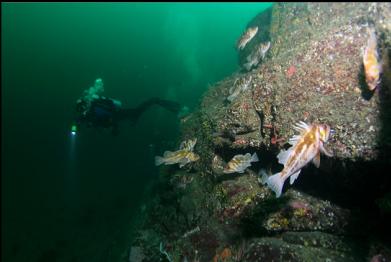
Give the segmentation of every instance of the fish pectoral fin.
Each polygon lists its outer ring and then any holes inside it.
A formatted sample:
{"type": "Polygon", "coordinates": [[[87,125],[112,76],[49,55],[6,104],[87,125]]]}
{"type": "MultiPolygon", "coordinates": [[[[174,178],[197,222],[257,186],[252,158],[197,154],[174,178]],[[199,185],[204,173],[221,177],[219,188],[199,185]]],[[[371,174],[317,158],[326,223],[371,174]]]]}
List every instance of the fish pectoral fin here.
{"type": "Polygon", "coordinates": [[[197,138],[196,138],[193,140],[190,139],[183,142],[182,142],[180,146],[180,150],[186,150],[192,152],[197,141],[197,138]]]}
{"type": "Polygon", "coordinates": [[[223,173],[226,174],[234,173],[235,172],[230,169],[225,169],[224,168],[223,173]]]}
{"type": "Polygon", "coordinates": [[[307,132],[307,131],[311,129],[311,125],[309,125],[306,123],[302,121],[301,121],[297,123],[293,126],[293,128],[301,133],[307,132]]]}
{"type": "Polygon", "coordinates": [[[299,175],[299,174],[301,171],[301,169],[299,170],[295,173],[290,176],[290,184],[292,185],[295,180],[296,180],[299,175]]]}
{"type": "Polygon", "coordinates": [[[186,145],[186,141],[182,141],[184,142],[181,142],[179,149],[180,150],[185,149],[186,145]]]}
{"type": "Polygon", "coordinates": [[[292,146],[296,145],[296,143],[300,140],[301,136],[299,135],[296,135],[292,136],[289,140],[289,144],[293,145],[292,146]]]}
{"type": "Polygon", "coordinates": [[[178,162],[179,164],[180,169],[182,167],[191,161],[187,158],[184,158],[182,159],[178,162]]]}
{"type": "Polygon", "coordinates": [[[258,156],[257,155],[255,151],[251,157],[250,163],[251,162],[258,162],[259,160],[258,156]]]}
{"type": "Polygon", "coordinates": [[[326,155],[330,157],[333,157],[333,153],[329,151],[329,150],[325,148],[323,144],[321,144],[320,147],[320,151],[326,155]]]}
{"type": "Polygon", "coordinates": [[[316,153],[318,154],[312,159],[314,160],[312,160],[314,165],[318,168],[319,168],[320,164],[320,152],[316,153]]]}
{"type": "Polygon", "coordinates": [[[286,150],[281,150],[279,154],[277,155],[278,161],[281,164],[285,165],[287,161],[288,160],[293,148],[291,147],[290,149],[286,150]]]}
{"type": "Polygon", "coordinates": [[[244,173],[247,167],[251,166],[249,165],[241,165],[237,166],[234,170],[234,172],[239,173],[244,173]]]}

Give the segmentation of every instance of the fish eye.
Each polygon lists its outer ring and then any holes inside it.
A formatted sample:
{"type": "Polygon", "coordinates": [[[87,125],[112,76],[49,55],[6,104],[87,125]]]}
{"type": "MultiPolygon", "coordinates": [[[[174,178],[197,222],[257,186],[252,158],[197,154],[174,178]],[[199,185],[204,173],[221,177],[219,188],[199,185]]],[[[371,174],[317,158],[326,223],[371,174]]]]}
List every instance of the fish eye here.
{"type": "Polygon", "coordinates": [[[334,129],[330,129],[330,135],[334,135],[336,132],[334,129]]]}

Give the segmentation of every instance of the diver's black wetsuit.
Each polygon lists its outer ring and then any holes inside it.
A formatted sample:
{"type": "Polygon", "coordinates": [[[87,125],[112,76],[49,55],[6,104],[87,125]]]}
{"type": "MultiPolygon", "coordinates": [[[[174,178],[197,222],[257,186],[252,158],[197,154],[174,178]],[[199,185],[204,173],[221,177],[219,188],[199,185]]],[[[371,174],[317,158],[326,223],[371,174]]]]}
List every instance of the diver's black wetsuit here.
{"type": "Polygon", "coordinates": [[[112,132],[115,136],[119,133],[118,126],[119,121],[128,120],[134,125],[145,110],[146,111],[150,106],[155,105],[159,105],[168,110],[176,114],[178,114],[182,108],[180,104],[176,102],[162,99],[158,98],[152,98],[142,103],[135,108],[122,109],[116,106],[112,100],[108,98],[102,97],[93,100],[89,108],[86,112],[81,110],[86,107],[86,102],[84,101],[79,102],[77,106],[77,110],[79,114],[76,121],[79,126],[83,123],[86,123],[88,127],[99,127],[108,128],[112,127],[112,132]]]}

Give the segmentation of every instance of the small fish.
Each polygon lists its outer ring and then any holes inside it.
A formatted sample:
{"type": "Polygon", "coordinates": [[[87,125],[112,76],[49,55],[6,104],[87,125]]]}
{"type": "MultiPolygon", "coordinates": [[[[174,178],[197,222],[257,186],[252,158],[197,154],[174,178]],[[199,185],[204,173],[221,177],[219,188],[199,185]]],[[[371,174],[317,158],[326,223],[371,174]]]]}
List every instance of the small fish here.
{"type": "Polygon", "coordinates": [[[197,137],[193,140],[190,139],[182,142],[179,150],[173,152],[171,151],[165,151],[162,158],[161,156],[155,156],[155,164],[156,166],[160,165],[164,163],[166,165],[176,164],[178,163],[180,168],[187,164],[191,162],[198,161],[199,157],[196,153],[192,152],[197,141],[197,137]]]}
{"type": "Polygon", "coordinates": [[[230,160],[225,168],[224,167],[223,173],[236,173],[234,172],[240,173],[244,173],[244,172],[246,168],[251,166],[251,162],[255,162],[259,161],[257,154],[255,152],[252,156],[250,153],[248,153],[244,155],[236,155],[230,160]]]}
{"type": "Polygon", "coordinates": [[[247,90],[250,86],[251,80],[252,80],[252,76],[250,75],[249,77],[245,77],[237,79],[235,81],[233,85],[229,90],[230,96],[227,97],[227,101],[228,100],[231,102],[242,92],[247,90]]]}
{"type": "Polygon", "coordinates": [[[196,138],[193,140],[190,139],[182,142],[179,149],[184,149],[189,151],[193,151],[195,145],[197,141],[197,138],[196,138]]]}
{"type": "Polygon", "coordinates": [[[324,144],[328,140],[331,130],[329,126],[324,124],[315,124],[309,125],[301,121],[300,123],[296,124],[295,129],[301,132],[300,135],[293,136],[288,142],[293,146],[286,150],[282,150],[277,157],[280,163],[284,165],[284,169],[280,172],[269,177],[265,180],[264,174],[262,180],[275,192],[277,197],[280,197],[285,180],[290,177],[290,184],[292,184],[297,178],[302,168],[312,160],[316,167],[319,167],[320,163],[320,151],[331,158],[332,153],[325,149],[324,144]]]}
{"type": "Polygon", "coordinates": [[[248,72],[252,67],[253,67],[258,65],[261,60],[263,60],[266,54],[269,49],[271,44],[269,40],[269,42],[259,44],[255,51],[246,57],[247,62],[244,66],[248,72]]]}
{"type": "Polygon", "coordinates": [[[270,49],[271,43],[269,40],[267,43],[262,43],[260,47],[261,58],[264,59],[267,52],[270,49]]]}
{"type": "Polygon", "coordinates": [[[237,48],[240,50],[244,48],[247,44],[249,42],[250,42],[257,33],[258,31],[258,27],[249,27],[243,35],[242,35],[237,44],[237,48]]]}
{"type": "Polygon", "coordinates": [[[380,82],[380,74],[382,71],[382,65],[380,61],[379,63],[379,59],[377,47],[377,41],[375,32],[374,28],[368,28],[369,37],[368,42],[363,54],[363,61],[365,73],[366,82],[368,86],[371,91],[375,89],[380,82]]]}
{"type": "Polygon", "coordinates": [[[183,150],[178,150],[173,152],[171,151],[165,151],[163,157],[159,156],[155,156],[155,165],[157,166],[162,164],[169,165],[176,164],[178,163],[180,168],[191,162],[197,161],[200,157],[195,153],[187,150],[181,149],[183,150]]]}

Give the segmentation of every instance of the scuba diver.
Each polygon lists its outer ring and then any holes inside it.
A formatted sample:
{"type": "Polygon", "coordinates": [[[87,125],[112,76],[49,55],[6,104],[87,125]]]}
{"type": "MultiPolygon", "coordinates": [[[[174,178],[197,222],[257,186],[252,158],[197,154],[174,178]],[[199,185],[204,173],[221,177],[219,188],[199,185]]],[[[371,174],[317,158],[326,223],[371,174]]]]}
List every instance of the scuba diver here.
{"type": "Polygon", "coordinates": [[[144,111],[153,105],[158,105],[174,113],[179,117],[181,117],[189,112],[187,106],[182,106],[177,102],[156,98],[151,98],[134,108],[123,109],[120,101],[102,96],[97,94],[103,92],[103,82],[101,79],[97,79],[94,86],[84,92],[84,96],[77,100],[76,109],[76,122],[72,127],[72,134],[75,135],[78,127],[84,124],[88,127],[100,128],[98,127],[107,128],[112,128],[112,135],[119,135],[119,129],[118,125],[120,121],[129,120],[131,124],[135,124],[144,111]]]}

